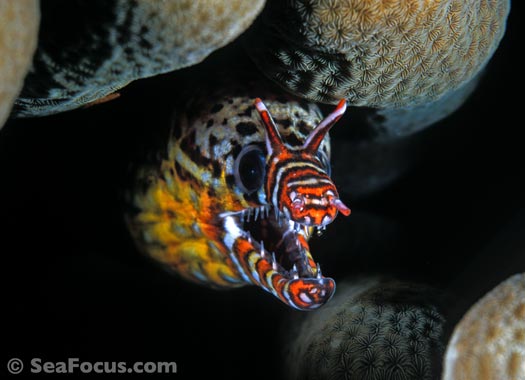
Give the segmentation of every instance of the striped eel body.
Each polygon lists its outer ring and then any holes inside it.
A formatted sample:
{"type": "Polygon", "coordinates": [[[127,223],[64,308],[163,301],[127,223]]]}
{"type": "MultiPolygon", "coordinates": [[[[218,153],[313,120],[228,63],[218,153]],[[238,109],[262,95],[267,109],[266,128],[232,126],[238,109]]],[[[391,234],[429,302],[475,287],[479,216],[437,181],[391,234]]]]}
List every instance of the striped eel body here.
{"type": "Polygon", "coordinates": [[[253,284],[269,292],[291,307],[302,310],[312,310],[326,303],[335,291],[335,281],[322,275],[319,265],[313,260],[307,241],[315,229],[323,229],[333,221],[339,211],[346,215],[351,212],[339,199],[337,191],[329,175],[330,146],[327,131],[344,113],[346,105],[342,100],[333,113],[322,121],[320,111],[315,105],[286,98],[268,95],[265,99],[268,109],[260,99],[255,100],[246,96],[218,96],[174,118],[173,127],[164,157],[157,166],[139,167],[137,181],[129,197],[136,212],[128,216],[128,225],[140,249],[155,259],[167,265],[186,279],[218,288],[227,288],[253,284]]]}

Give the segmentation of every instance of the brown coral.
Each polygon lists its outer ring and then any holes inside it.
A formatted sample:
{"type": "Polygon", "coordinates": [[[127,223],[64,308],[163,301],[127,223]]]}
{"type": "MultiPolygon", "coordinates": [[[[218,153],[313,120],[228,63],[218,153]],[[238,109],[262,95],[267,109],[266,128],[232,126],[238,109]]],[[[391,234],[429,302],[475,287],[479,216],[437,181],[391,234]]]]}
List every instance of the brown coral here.
{"type": "Polygon", "coordinates": [[[443,351],[442,333],[444,318],[432,303],[434,301],[428,288],[395,281],[384,281],[370,278],[359,281],[354,281],[338,284],[337,294],[327,305],[314,313],[306,315],[301,323],[296,318],[289,328],[291,335],[287,340],[286,376],[290,379],[382,379],[429,380],[434,378],[439,371],[438,359],[443,351]]]}
{"type": "Polygon", "coordinates": [[[0,1],[0,128],[2,127],[10,112],[13,103],[21,90],[25,76],[29,68],[36,45],[38,32],[38,28],[40,16],[38,8],[38,0],[22,0],[18,1],[0,1]]]}
{"type": "Polygon", "coordinates": [[[430,1],[408,0],[275,0],[269,2],[262,19],[246,45],[254,61],[266,75],[293,93],[311,100],[332,103],[344,97],[353,105],[386,108],[406,107],[430,102],[468,82],[482,69],[494,52],[503,36],[510,0],[438,0],[430,1]]]}
{"type": "Polygon", "coordinates": [[[57,2],[42,2],[42,25],[33,68],[28,76],[20,98],[16,101],[15,116],[41,116],[77,108],[82,105],[91,103],[105,97],[134,80],[149,77],[198,63],[215,50],[229,43],[246,29],[262,9],[265,0],[247,1],[177,0],[155,1],[139,0],[133,1],[121,0],[88,1],[70,0],[57,6],[57,2]]]}
{"type": "Polygon", "coordinates": [[[506,380],[514,380],[525,379],[525,273],[513,276],[496,287],[486,295],[471,308],[456,327],[446,351],[444,363],[444,380],[465,380],[470,379],[487,380],[491,379],[506,380]]]}

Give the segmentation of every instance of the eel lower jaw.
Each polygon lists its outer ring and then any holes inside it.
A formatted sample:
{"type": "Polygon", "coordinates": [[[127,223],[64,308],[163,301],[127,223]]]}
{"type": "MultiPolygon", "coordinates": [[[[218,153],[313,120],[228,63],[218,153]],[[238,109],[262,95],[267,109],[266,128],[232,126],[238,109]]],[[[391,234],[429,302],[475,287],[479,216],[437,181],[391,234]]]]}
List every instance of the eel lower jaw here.
{"type": "Polygon", "coordinates": [[[234,234],[246,243],[239,245],[232,245],[233,260],[240,272],[246,275],[246,280],[270,292],[290,306],[300,310],[313,310],[325,304],[332,296],[335,290],[335,281],[322,275],[319,263],[315,263],[309,251],[307,240],[314,229],[289,220],[285,214],[272,207],[264,206],[241,211],[222,214],[228,221],[225,225],[228,234],[228,229],[235,230],[234,234]]]}

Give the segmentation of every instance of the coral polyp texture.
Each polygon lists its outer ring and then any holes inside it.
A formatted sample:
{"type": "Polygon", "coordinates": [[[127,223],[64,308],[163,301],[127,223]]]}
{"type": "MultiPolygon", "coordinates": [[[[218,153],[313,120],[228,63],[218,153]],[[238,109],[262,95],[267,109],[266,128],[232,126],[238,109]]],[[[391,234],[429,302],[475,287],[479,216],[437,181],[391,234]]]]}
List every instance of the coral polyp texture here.
{"type": "Polygon", "coordinates": [[[345,98],[353,105],[381,108],[407,107],[436,100],[449,91],[456,89],[474,77],[485,65],[496,49],[504,33],[506,20],[510,7],[510,0],[435,0],[431,1],[409,0],[276,0],[269,1],[258,26],[251,35],[246,46],[254,61],[265,74],[291,92],[310,100],[335,104],[338,99],[345,98]]]}
{"type": "Polygon", "coordinates": [[[486,295],[471,308],[456,327],[448,345],[444,361],[444,373],[443,380],[465,380],[469,379],[486,380],[516,380],[525,379],[525,272],[513,276],[500,284],[486,295]]]}
{"type": "Polygon", "coordinates": [[[348,282],[340,284],[332,301],[320,310],[308,315],[300,323],[296,317],[289,326],[290,336],[286,337],[288,342],[285,373],[288,379],[406,379],[422,380],[435,378],[439,372],[439,362],[444,348],[443,339],[443,328],[444,318],[432,303],[429,289],[411,284],[394,281],[383,281],[375,279],[348,282]]]}
{"type": "Polygon", "coordinates": [[[154,1],[139,0],[133,1],[121,0],[88,1],[73,0],[65,2],[42,2],[42,24],[32,69],[28,75],[21,95],[16,102],[15,116],[41,116],[73,109],[106,97],[134,80],[149,77],[199,63],[215,50],[229,43],[243,32],[252,22],[262,9],[265,0],[250,1],[178,0],[154,1]]]}
{"type": "Polygon", "coordinates": [[[37,0],[21,0],[19,1],[0,1],[0,53],[1,57],[0,62],[0,129],[8,116],[12,106],[22,87],[25,75],[29,69],[34,51],[36,47],[40,15],[37,0]]]}

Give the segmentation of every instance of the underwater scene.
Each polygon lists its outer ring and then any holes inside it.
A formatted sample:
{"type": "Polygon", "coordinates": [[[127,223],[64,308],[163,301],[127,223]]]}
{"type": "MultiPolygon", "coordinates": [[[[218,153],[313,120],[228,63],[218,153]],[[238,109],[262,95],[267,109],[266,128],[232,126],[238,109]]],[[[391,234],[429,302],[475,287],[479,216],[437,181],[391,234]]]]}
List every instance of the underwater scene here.
{"type": "Polygon", "coordinates": [[[2,373],[8,376],[157,376],[176,379],[525,380],[525,159],[523,152],[518,26],[521,3],[508,0],[259,0],[248,1],[193,0],[23,0],[0,2],[0,247],[3,259],[4,307],[2,373]]]}

